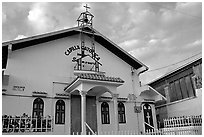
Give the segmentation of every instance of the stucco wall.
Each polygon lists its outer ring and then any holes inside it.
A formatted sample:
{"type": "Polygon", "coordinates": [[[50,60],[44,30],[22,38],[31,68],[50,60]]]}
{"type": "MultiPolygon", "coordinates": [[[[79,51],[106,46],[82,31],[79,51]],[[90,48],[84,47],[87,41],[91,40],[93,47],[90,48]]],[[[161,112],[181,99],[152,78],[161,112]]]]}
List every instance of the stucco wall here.
{"type": "MultiPolygon", "coordinates": [[[[11,88],[15,85],[25,86],[25,90],[23,94],[30,94],[34,91],[44,91],[48,92],[48,96],[53,96],[51,95],[52,87],[52,82],[61,82],[70,83],[74,79],[73,70],[75,63],[72,62],[72,57],[79,53],[79,50],[74,51],[67,57],[65,54],[66,49],[72,46],[79,44],[79,37],[80,36],[77,35],[53,41],[22,49],[12,52],[8,61],[8,66],[6,71],[9,73],[10,77],[9,83],[8,92],[12,92],[12,94],[21,94],[15,91],[14,93],[11,88]]],[[[120,95],[120,97],[127,97],[129,93],[133,93],[132,85],[131,72],[131,67],[125,62],[111,52],[106,49],[102,46],[96,43],[96,53],[99,54],[102,65],[100,70],[106,73],[107,76],[119,77],[125,81],[124,85],[118,88],[118,92],[120,95]]],[[[137,82],[139,87],[139,77],[135,77],[137,82]]],[[[86,43],[89,45],[89,41],[87,39],[86,43]]]]}
{"type": "Polygon", "coordinates": [[[197,89],[196,92],[196,97],[195,97],[181,101],[175,103],[169,104],[167,108],[169,118],[170,117],[179,116],[183,116],[198,115],[202,115],[202,89],[197,89]]]}
{"type": "MultiPolygon", "coordinates": [[[[33,91],[40,91],[47,92],[47,98],[43,98],[45,105],[44,116],[49,115],[55,116],[55,105],[56,99],[54,99],[56,93],[64,93],[64,87],[69,83],[75,78],[73,69],[76,64],[72,62],[72,58],[77,56],[75,55],[81,51],[79,50],[73,51],[68,57],[65,54],[66,49],[72,46],[79,44],[79,35],[75,35],[69,37],[60,39],[53,41],[14,51],[10,55],[6,72],[9,76],[9,84],[7,88],[7,94],[12,95],[16,95],[11,97],[6,95],[2,97],[2,114],[20,115],[24,112],[32,115],[32,104],[34,99],[35,98],[31,96],[33,91]],[[19,91],[13,90],[13,86],[21,86],[25,87],[24,91],[19,91]],[[28,97],[18,97],[18,95],[25,96],[30,96],[28,97]]],[[[102,58],[99,60],[102,65],[99,70],[105,72],[107,76],[119,77],[125,81],[123,85],[117,88],[117,93],[120,95],[118,96],[126,98],[129,94],[135,93],[133,91],[132,81],[131,66],[115,55],[99,44],[95,42],[96,49],[96,53],[102,58]]],[[[126,124],[120,124],[119,127],[120,130],[135,130],[143,128],[142,124],[138,125],[137,117],[143,117],[142,113],[138,114],[134,113],[134,103],[125,103],[126,109],[126,124]]],[[[66,104],[66,126],[55,125],[54,129],[56,133],[59,131],[63,131],[66,133],[70,132],[70,100],[65,100],[66,104]]],[[[101,125],[100,108],[100,102],[97,109],[98,121],[98,129],[102,131],[113,131],[113,124],[105,125],[101,125]]],[[[139,77],[135,75],[134,79],[136,84],[135,90],[139,90],[139,77]]],[[[86,36],[86,44],[90,46],[90,38],[86,36]]],[[[111,121],[113,120],[114,114],[112,109],[110,112],[111,121]]],[[[110,102],[110,108],[113,108],[113,102],[110,102]]],[[[106,95],[111,95],[109,94],[103,94],[106,95]]]]}

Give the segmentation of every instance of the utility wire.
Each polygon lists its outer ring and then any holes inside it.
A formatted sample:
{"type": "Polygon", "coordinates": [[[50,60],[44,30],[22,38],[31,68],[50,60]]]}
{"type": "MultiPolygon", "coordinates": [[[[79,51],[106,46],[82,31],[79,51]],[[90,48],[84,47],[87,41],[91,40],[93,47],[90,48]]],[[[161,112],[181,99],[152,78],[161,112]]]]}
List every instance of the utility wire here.
{"type": "Polygon", "coordinates": [[[174,11],[181,14],[192,17],[198,19],[202,19],[202,17],[194,16],[195,15],[188,14],[184,12],[173,9],[168,8],[162,5],[154,3],[151,3],[151,5],[155,6],[169,10],[174,11]]]}
{"type": "Polygon", "coordinates": [[[175,63],[165,66],[151,70],[147,71],[148,72],[156,71],[159,70],[170,67],[171,66],[175,65],[187,60],[196,56],[202,53],[202,52],[199,53],[194,55],[190,57],[175,63]]]}

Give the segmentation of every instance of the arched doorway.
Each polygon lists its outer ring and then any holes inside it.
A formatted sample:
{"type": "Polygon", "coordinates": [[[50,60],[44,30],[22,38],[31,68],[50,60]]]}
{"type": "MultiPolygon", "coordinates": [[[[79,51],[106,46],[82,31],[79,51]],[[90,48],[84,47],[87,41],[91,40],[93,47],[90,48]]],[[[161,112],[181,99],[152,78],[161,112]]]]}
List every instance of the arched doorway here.
{"type": "Polygon", "coordinates": [[[154,125],[153,122],[152,107],[147,103],[146,102],[143,106],[144,120],[145,124],[144,122],[145,126],[145,131],[150,130],[148,129],[153,129],[154,125]]]}
{"type": "MultiPolygon", "coordinates": [[[[89,127],[90,127],[93,132],[97,132],[97,102],[96,104],[97,97],[98,97],[107,92],[109,92],[111,96],[111,93],[109,89],[103,86],[95,86],[88,90],[86,94],[86,122],[89,127]]],[[[81,95],[79,95],[80,90],[75,90],[77,91],[72,92],[71,97],[71,134],[81,133],[82,129],[81,128],[81,119],[82,121],[81,114],[81,95]]],[[[90,129],[86,126],[86,131],[90,133],[91,133],[90,129]]]]}

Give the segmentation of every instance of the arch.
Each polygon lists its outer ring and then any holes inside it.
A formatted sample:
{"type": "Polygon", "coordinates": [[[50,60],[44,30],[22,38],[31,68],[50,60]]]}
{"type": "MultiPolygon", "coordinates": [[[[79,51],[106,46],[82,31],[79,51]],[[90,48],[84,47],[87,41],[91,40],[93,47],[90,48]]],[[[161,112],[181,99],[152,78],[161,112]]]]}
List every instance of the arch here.
{"type": "Polygon", "coordinates": [[[35,117],[39,118],[43,117],[44,107],[44,101],[40,98],[36,98],[33,102],[33,110],[32,117],[35,117]]]}
{"type": "Polygon", "coordinates": [[[110,120],[109,109],[109,104],[107,102],[103,102],[101,105],[101,118],[102,124],[110,124],[110,120]]]}
{"type": "Polygon", "coordinates": [[[64,101],[60,99],[60,100],[57,101],[55,107],[55,124],[65,124],[65,102],[64,101]]]}
{"type": "Polygon", "coordinates": [[[120,102],[118,104],[118,122],[121,123],[126,123],[125,111],[125,107],[124,103],[120,102]]]}
{"type": "Polygon", "coordinates": [[[111,96],[113,96],[113,94],[107,87],[103,86],[96,86],[92,87],[91,89],[89,89],[87,93],[90,95],[99,96],[107,92],[110,93],[111,96]]]}

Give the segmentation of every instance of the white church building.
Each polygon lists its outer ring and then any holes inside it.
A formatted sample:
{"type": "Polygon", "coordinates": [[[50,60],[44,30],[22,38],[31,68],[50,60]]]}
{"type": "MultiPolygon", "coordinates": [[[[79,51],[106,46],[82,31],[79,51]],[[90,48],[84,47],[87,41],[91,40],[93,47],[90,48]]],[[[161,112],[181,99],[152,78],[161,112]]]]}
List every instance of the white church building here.
{"type": "Polygon", "coordinates": [[[45,134],[60,134],[64,135],[79,134],[89,134],[109,132],[118,133],[121,131],[134,131],[138,134],[142,134],[148,129],[157,128],[157,124],[155,112],[155,101],[166,98],[149,86],[141,86],[139,76],[143,73],[148,70],[148,67],[121,48],[105,36],[93,28],[93,15],[87,10],[81,13],[77,21],[79,26],[71,28],[17,40],[10,41],[2,43],[2,134],[30,134],[34,133],[45,134]]]}

